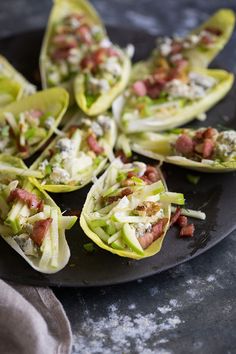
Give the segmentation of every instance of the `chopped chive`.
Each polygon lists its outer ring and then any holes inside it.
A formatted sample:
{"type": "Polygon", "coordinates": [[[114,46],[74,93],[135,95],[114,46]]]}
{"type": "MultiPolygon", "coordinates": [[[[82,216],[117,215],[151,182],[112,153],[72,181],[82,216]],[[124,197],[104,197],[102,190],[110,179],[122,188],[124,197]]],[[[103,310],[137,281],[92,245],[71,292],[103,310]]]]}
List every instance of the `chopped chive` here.
{"type": "Polygon", "coordinates": [[[188,181],[192,184],[197,185],[200,179],[200,176],[193,175],[189,174],[187,174],[186,177],[188,181]]]}
{"type": "Polygon", "coordinates": [[[83,247],[86,251],[91,253],[95,251],[95,248],[93,243],[91,242],[84,244],[83,247]]]}

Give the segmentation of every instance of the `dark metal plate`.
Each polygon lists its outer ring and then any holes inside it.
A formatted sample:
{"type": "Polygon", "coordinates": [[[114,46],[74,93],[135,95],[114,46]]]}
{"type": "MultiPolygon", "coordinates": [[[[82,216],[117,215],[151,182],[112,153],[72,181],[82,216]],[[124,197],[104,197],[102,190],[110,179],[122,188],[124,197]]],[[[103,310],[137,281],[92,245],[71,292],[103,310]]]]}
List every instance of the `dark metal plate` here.
{"type": "MultiPolygon", "coordinates": [[[[208,213],[206,222],[196,221],[196,236],[192,239],[184,240],[177,237],[177,231],[173,228],[166,237],[160,253],[155,256],[139,261],[133,261],[115,256],[100,249],[96,249],[96,253],[90,254],[83,249],[83,244],[89,241],[84,234],[77,223],[67,234],[67,238],[71,251],[71,258],[68,265],[61,271],[54,275],[44,275],[35,271],[0,238],[0,277],[4,279],[27,284],[46,286],[67,286],[82,287],[108,285],[127,282],[163,271],[188,260],[206,251],[227,236],[236,227],[236,194],[235,173],[225,174],[200,174],[200,181],[195,188],[187,182],[186,177],[187,170],[165,165],[164,170],[170,190],[183,192],[187,198],[189,208],[200,209],[208,213]]],[[[43,30],[22,34],[9,38],[0,40],[0,52],[8,58],[18,70],[24,74],[28,79],[36,83],[39,79],[37,70],[39,51],[43,34],[43,30]]],[[[136,60],[145,58],[153,47],[155,38],[148,34],[137,31],[130,31],[120,28],[109,28],[109,32],[113,40],[122,45],[132,42],[136,47],[136,60]]],[[[204,125],[215,125],[219,124],[230,127],[236,128],[235,108],[236,88],[235,85],[229,95],[209,112],[208,118],[204,125]]],[[[55,195],[53,196],[62,209],[81,209],[90,187],[72,193],[55,195]]],[[[232,41],[214,63],[216,67],[234,70],[233,66],[236,61],[236,53],[232,41]]],[[[199,126],[202,124],[194,122],[192,126],[199,126]]]]}

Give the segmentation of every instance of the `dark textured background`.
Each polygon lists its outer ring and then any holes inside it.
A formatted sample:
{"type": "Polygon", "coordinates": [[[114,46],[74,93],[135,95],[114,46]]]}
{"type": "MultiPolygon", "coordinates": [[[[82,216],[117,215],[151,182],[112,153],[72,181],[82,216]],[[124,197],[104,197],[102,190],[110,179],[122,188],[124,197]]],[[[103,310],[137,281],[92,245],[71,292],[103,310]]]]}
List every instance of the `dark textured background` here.
{"type": "MultiPolygon", "coordinates": [[[[153,277],[128,284],[103,288],[89,289],[56,289],[55,293],[63,304],[72,324],[74,339],[73,353],[86,354],[98,353],[107,354],[113,353],[172,354],[188,354],[192,353],[207,354],[231,354],[236,353],[236,335],[235,331],[236,319],[235,299],[236,289],[235,283],[236,255],[236,231],[213,249],[193,260],[174,269],[153,277]]],[[[221,7],[229,7],[236,10],[236,0],[194,0],[167,0],[163,1],[151,0],[94,0],[93,3],[104,19],[105,23],[125,27],[137,27],[154,34],[175,32],[182,34],[207,18],[212,12],[221,7]]],[[[0,37],[5,37],[11,34],[45,26],[51,4],[51,0],[0,0],[0,37]]]]}

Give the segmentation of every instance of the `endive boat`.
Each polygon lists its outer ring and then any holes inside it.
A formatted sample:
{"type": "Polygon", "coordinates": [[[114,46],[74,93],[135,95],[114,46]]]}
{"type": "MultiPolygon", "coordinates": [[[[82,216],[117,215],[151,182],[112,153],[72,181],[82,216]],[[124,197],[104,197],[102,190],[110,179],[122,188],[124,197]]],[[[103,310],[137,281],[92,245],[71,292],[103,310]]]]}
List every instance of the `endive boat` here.
{"type": "Polygon", "coordinates": [[[108,158],[112,159],[113,155],[112,151],[116,140],[116,126],[114,120],[109,116],[101,115],[92,120],[80,116],[76,114],[63,130],[59,136],[53,140],[50,144],[33,164],[30,169],[36,171],[40,171],[44,177],[39,181],[41,188],[51,192],[70,192],[81,188],[92,181],[105,167],[108,158]]]}
{"type": "Polygon", "coordinates": [[[196,130],[192,129],[181,128],[175,129],[169,132],[161,133],[155,133],[147,132],[130,136],[130,142],[132,150],[142,155],[161,161],[181,166],[187,168],[204,172],[210,172],[214,173],[219,172],[228,172],[236,170],[236,130],[225,130],[220,132],[216,129],[211,127],[206,128],[201,128],[196,130]]]}
{"type": "Polygon", "coordinates": [[[117,46],[110,44],[106,48],[98,46],[98,48],[88,53],[81,62],[82,72],[77,75],[74,84],[74,88],[75,98],[78,105],[87,115],[94,116],[102,113],[109,109],[116,97],[124,90],[128,83],[131,69],[130,59],[126,53],[117,46]]]}
{"type": "MultiPolygon", "coordinates": [[[[147,131],[161,131],[170,129],[187,123],[195,118],[204,119],[205,117],[204,113],[213,106],[225,96],[232,86],[234,79],[234,75],[223,70],[195,68],[188,69],[180,64],[172,79],[165,80],[162,76],[162,70],[159,66],[156,68],[148,66],[144,63],[138,63],[139,70],[134,68],[137,75],[124,94],[116,99],[113,104],[113,113],[121,129],[126,133],[131,133],[147,131]],[[147,68],[149,73],[144,74],[147,68]]],[[[169,68],[167,70],[169,74],[173,70],[169,68]]]]}
{"type": "Polygon", "coordinates": [[[184,194],[168,192],[164,179],[160,171],[153,166],[149,166],[142,162],[135,162],[127,164],[123,164],[120,159],[115,159],[107,170],[92,187],[88,195],[83,208],[80,219],[80,224],[86,235],[100,247],[119,256],[131,258],[135,259],[139,259],[151,256],[159,252],[164,238],[169,226],[171,210],[171,204],[184,205],[184,194]]]}
{"type": "Polygon", "coordinates": [[[229,9],[221,9],[216,12],[205,22],[184,37],[172,36],[174,37],[163,37],[158,39],[154,55],[154,59],[161,58],[165,58],[169,64],[173,64],[178,59],[187,59],[191,66],[205,67],[206,68],[217,55],[222,50],[229,40],[232,34],[235,24],[235,15],[233,11],[229,9]]]}
{"type": "Polygon", "coordinates": [[[19,99],[23,97],[23,96],[27,96],[32,94],[36,92],[36,87],[26,80],[24,76],[17,71],[9,62],[6,58],[1,55],[0,56],[0,78],[2,79],[6,79],[11,80],[15,85],[17,82],[20,87],[20,91],[17,97],[15,98],[19,99]]]}
{"type": "Polygon", "coordinates": [[[68,106],[69,96],[67,92],[62,88],[54,88],[36,93],[17,102],[12,103],[4,107],[0,112],[0,134],[1,138],[0,145],[0,152],[18,156],[24,159],[29,157],[39,149],[48,140],[55,130],[60,122],[68,106]]]}
{"type": "Polygon", "coordinates": [[[107,36],[101,20],[93,7],[85,0],[54,0],[54,4],[50,15],[40,55],[40,69],[43,88],[54,86],[62,85],[72,93],[73,89],[73,80],[75,76],[80,70],[80,62],[84,55],[93,46],[103,41],[107,42],[107,36]]]}
{"type": "Polygon", "coordinates": [[[0,164],[9,165],[9,171],[5,170],[0,172],[0,234],[5,241],[19,254],[28,262],[31,267],[40,272],[45,273],[54,273],[64,268],[68,261],[70,256],[70,251],[65,238],[65,230],[71,228],[76,221],[76,217],[63,216],[59,208],[46,192],[38,188],[30,182],[32,177],[26,179],[24,174],[27,169],[21,160],[15,157],[4,155],[0,155],[0,164]]]}

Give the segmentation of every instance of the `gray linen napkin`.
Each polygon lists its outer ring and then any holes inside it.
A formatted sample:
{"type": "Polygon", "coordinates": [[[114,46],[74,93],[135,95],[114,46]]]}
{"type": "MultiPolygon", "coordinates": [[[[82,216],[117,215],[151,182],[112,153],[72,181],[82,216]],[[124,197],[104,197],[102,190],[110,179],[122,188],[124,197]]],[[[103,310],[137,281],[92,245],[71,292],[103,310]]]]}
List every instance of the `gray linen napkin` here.
{"type": "Polygon", "coordinates": [[[0,280],[0,353],[3,354],[68,354],[71,352],[71,346],[72,338],[70,325],[62,306],[53,293],[49,288],[42,288],[12,284],[0,280]]]}

